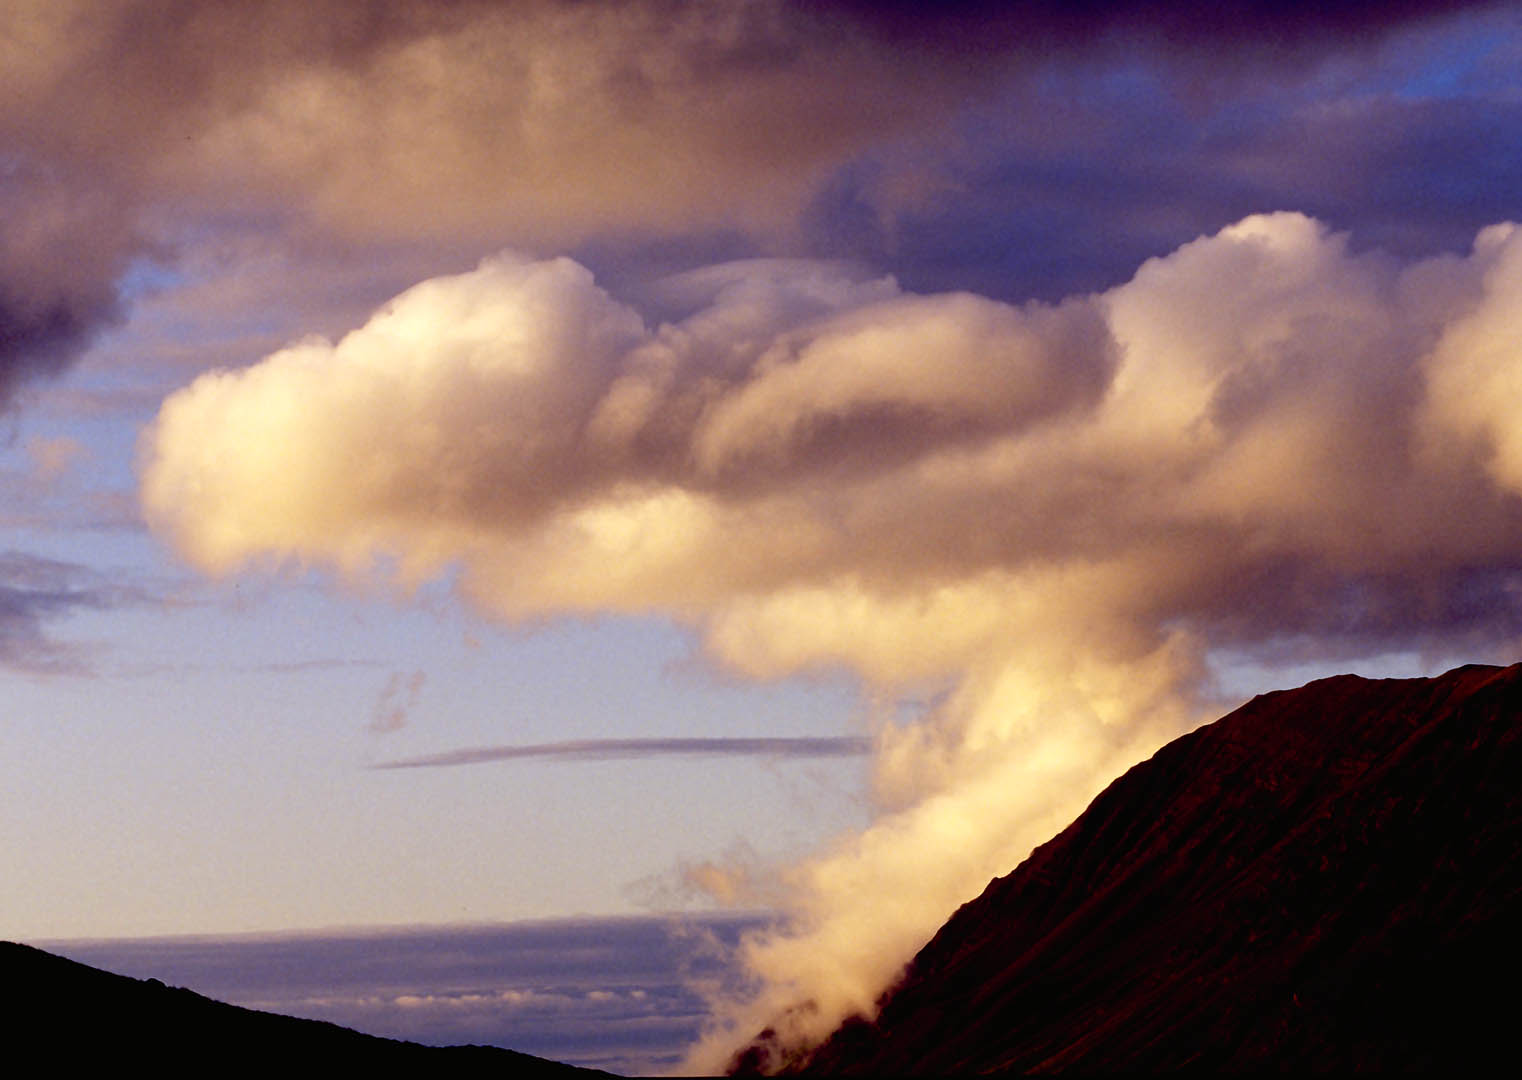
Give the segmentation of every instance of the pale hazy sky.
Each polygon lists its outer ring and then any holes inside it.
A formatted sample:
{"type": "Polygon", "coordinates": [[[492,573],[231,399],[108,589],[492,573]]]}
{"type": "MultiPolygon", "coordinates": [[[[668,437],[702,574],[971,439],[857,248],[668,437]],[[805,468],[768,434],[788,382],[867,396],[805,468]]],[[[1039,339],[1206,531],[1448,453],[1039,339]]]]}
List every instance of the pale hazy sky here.
{"type": "Polygon", "coordinates": [[[0,11],[0,650],[5,936],[31,939],[493,921],[710,905],[786,910],[792,929],[754,943],[747,960],[770,988],[738,1026],[807,993],[829,1018],[865,1001],[950,910],[1067,820],[1100,785],[1163,741],[1259,689],[1335,670],[1418,675],[1457,661],[1513,659],[1522,624],[1522,322],[1522,100],[1522,18],[1513,4],[1332,4],[1289,18],[1226,2],[1201,17],[1150,4],[937,5],[787,3],[20,3],[0,11]]]}

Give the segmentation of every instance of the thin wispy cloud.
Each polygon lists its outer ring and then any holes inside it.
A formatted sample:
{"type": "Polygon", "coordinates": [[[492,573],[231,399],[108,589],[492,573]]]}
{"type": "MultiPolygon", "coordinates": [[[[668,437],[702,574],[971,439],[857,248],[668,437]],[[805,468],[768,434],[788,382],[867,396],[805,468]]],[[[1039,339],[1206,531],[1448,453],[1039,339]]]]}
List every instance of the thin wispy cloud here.
{"type": "Polygon", "coordinates": [[[241,671],[264,672],[275,674],[299,674],[348,669],[372,669],[386,666],[383,661],[371,659],[331,657],[320,657],[304,660],[276,662],[248,666],[236,669],[241,671]]]}
{"type": "Polygon", "coordinates": [[[36,674],[94,674],[94,669],[85,647],[55,639],[48,631],[48,624],[82,611],[98,611],[144,602],[150,594],[138,584],[115,581],[82,565],[18,551],[0,552],[0,667],[36,674]]]}
{"type": "Polygon", "coordinates": [[[422,768],[478,764],[497,761],[536,759],[583,762],[671,757],[756,757],[776,759],[798,759],[861,756],[871,752],[872,739],[862,736],[824,736],[820,737],[696,737],[568,740],[548,743],[469,748],[375,764],[374,769],[422,768]]]}

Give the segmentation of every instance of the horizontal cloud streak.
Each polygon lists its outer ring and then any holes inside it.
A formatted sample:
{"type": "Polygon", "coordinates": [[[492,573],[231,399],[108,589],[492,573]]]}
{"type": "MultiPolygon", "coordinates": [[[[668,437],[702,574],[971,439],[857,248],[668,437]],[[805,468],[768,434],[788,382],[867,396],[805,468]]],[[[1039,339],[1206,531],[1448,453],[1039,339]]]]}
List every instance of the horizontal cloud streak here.
{"type": "Polygon", "coordinates": [[[38,674],[87,674],[92,671],[86,651],[80,646],[55,640],[47,633],[46,624],[78,612],[105,610],[145,601],[146,591],[134,585],[114,582],[98,572],[81,565],[17,551],[0,552],[0,667],[38,674]]]}
{"type": "Polygon", "coordinates": [[[472,748],[374,764],[374,769],[400,769],[477,764],[496,761],[538,759],[579,762],[640,759],[663,757],[756,757],[772,759],[797,759],[860,756],[871,752],[872,739],[855,736],[790,737],[699,737],[572,740],[550,743],[472,748]]]}

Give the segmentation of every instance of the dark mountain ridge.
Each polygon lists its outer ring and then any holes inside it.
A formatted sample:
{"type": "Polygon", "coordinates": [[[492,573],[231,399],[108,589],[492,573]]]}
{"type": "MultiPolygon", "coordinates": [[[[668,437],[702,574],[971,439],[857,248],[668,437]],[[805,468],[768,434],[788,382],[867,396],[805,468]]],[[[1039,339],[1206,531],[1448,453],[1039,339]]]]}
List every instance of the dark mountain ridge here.
{"type": "Polygon", "coordinates": [[[1258,697],[1231,714],[1176,740],[1111,784],[1071,826],[953,915],[884,998],[876,1021],[850,1020],[813,1053],[789,1053],[764,1034],[734,1060],[736,1070],[870,1075],[1195,1070],[1360,1071],[1479,1067],[1512,1055],[1513,980],[1522,951],[1522,669],[1473,666],[1432,679],[1378,680],[1341,676],[1258,697]]]}
{"type": "Polygon", "coordinates": [[[239,1075],[259,1069],[296,1070],[298,1075],[330,1063],[345,1069],[390,1067],[429,1076],[555,1078],[606,1077],[612,1074],[570,1066],[509,1050],[485,1046],[435,1047],[366,1035],[334,1024],[257,1011],[214,1001],[184,989],[110,973],[22,944],[0,941],[0,977],[5,988],[5,1023],[14,1052],[24,1049],[38,1053],[28,1071],[37,1074],[141,1065],[174,1075],[239,1075]]]}

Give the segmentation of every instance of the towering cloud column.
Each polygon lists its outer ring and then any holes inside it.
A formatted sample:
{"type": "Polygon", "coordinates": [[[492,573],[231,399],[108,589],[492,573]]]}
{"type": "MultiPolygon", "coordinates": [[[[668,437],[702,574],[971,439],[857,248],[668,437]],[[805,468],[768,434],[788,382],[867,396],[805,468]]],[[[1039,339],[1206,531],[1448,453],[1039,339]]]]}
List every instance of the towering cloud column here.
{"type": "Polygon", "coordinates": [[[496,257],[468,273],[415,286],[339,342],[303,341],[244,371],[207,374],[169,399],[143,443],[142,498],[148,520],[190,560],[215,574],[266,561],[334,565],[358,579],[391,574],[416,583],[453,567],[460,590],[483,610],[513,620],[592,611],[670,617],[692,626],[715,662],[757,679],[844,665],[884,696],[934,689],[936,706],[876,731],[875,822],[779,876],[793,920],[745,945],[762,990],[728,1010],[695,1063],[713,1069],[733,1043],[783,1015],[787,1038],[809,1039],[871,1004],[897,969],[953,909],[1067,821],[1111,776],[1213,709],[1212,659],[1226,654],[1266,662],[1375,656],[1395,650],[1510,647],[1522,629],[1522,445],[1507,419],[1522,408],[1522,235],[1507,226],[1484,231],[1470,254],[1408,263],[1351,250],[1346,239],[1297,214],[1255,216],[1148,263],[1111,292],[1019,307],[967,294],[920,296],[828,264],[768,261],[714,267],[670,282],[666,301],[685,316],[653,327],[573,262],[496,257]]]}

